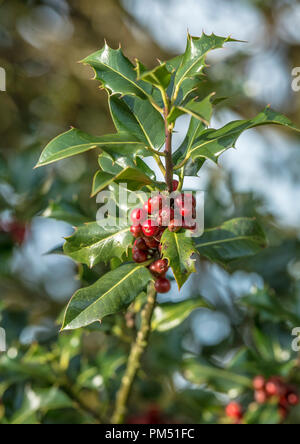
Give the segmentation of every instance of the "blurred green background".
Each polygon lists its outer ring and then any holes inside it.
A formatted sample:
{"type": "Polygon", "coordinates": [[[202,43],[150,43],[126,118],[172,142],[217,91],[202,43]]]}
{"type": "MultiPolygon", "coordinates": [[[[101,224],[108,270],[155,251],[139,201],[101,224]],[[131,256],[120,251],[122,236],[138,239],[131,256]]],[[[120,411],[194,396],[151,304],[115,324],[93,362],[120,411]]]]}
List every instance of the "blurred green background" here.
{"type": "MultiPolygon", "coordinates": [[[[151,69],[157,59],[164,60],[184,51],[187,29],[195,36],[205,32],[231,36],[248,43],[234,44],[210,56],[206,86],[227,99],[218,106],[213,125],[219,126],[233,119],[253,116],[268,104],[287,115],[300,127],[300,93],[292,90],[292,68],[300,66],[300,2],[288,0],[122,0],[0,0],[0,66],[6,70],[7,91],[0,93],[0,325],[6,329],[8,352],[0,356],[0,423],[88,423],[108,420],[135,328],[142,299],[137,301],[125,318],[122,314],[106,320],[103,325],[71,334],[58,334],[59,317],[74,291],[83,283],[93,282],[104,271],[100,266],[92,271],[83,268],[78,270],[73,262],[60,255],[63,238],[72,232],[72,225],[95,219],[95,200],[89,199],[91,178],[97,169],[96,154],[92,153],[39,170],[32,170],[42,149],[51,138],[73,126],[98,136],[114,130],[108,113],[107,96],[92,79],[93,71],[77,62],[103,46],[104,38],[115,49],[121,44],[126,55],[132,60],[136,57],[151,69]]],[[[237,370],[248,376],[281,374],[299,384],[297,354],[291,350],[292,328],[300,326],[300,137],[278,128],[249,131],[242,137],[236,150],[231,150],[222,157],[220,168],[207,163],[199,180],[199,187],[206,191],[206,227],[212,227],[236,216],[255,216],[263,223],[269,238],[270,248],[254,259],[238,263],[231,274],[203,260],[199,264],[199,273],[178,293],[175,284],[170,295],[161,299],[166,319],[158,322],[130,404],[129,422],[151,422],[215,423],[224,421],[224,407],[229,399],[240,396],[247,406],[251,400],[251,390],[241,385],[235,377],[224,383],[219,373],[208,381],[198,367],[186,368],[185,355],[201,358],[204,367],[237,370]],[[216,306],[215,312],[202,309],[191,312],[188,306],[181,306],[182,322],[172,323],[173,312],[169,302],[185,303],[201,294],[216,306]],[[239,366],[231,359],[239,354],[239,366]]],[[[187,122],[183,116],[176,128],[175,147],[182,141],[187,122]]],[[[251,416],[250,423],[279,421],[272,413],[251,416]]],[[[300,410],[295,409],[287,421],[300,423],[300,410]]]]}

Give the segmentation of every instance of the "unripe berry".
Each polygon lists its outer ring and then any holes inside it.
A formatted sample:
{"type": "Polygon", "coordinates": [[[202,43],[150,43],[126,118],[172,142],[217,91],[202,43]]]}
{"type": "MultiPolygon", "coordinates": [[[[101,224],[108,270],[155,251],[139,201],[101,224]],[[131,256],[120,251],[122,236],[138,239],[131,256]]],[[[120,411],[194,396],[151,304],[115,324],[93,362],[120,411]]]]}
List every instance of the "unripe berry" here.
{"type": "Polygon", "coordinates": [[[234,419],[241,419],[243,416],[242,406],[238,403],[236,402],[232,402],[228,404],[226,408],[226,415],[231,418],[234,419]]]}
{"type": "Polygon", "coordinates": [[[157,279],[155,283],[155,288],[158,293],[167,293],[169,292],[171,288],[171,284],[169,280],[165,278],[161,277],[162,278],[157,279]]]}
{"type": "Polygon", "coordinates": [[[154,225],[153,221],[149,219],[150,220],[146,220],[142,225],[142,229],[145,236],[149,237],[153,237],[159,233],[159,227],[154,225]]]}
{"type": "Polygon", "coordinates": [[[141,225],[136,225],[138,226],[133,225],[132,227],[131,225],[130,231],[135,238],[138,238],[142,236],[143,235],[143,231],[141,225]]]}

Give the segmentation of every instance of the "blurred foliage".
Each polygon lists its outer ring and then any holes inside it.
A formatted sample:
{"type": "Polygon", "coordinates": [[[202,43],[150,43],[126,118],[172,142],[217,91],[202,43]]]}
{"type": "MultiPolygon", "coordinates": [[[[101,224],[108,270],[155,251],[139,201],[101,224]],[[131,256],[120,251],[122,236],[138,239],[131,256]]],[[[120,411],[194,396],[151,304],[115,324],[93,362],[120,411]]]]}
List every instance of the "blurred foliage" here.
{"type": "MultiPolygon", "coordinates": [[[[42,147],[54,136],[73,125],[93,134],[105,134],[113,129],[107,110],[107,97],[96,88],[86,68],[76,62],[101,47],[105,38],[115,48],[121,43],[128,57],[137,57],[151,68],[156,58],[163,59],[169,57],[116,0],[50,0],[0,0],[0,63],[7,71],[7,93],[0,93],[0,218],[1,222],[0,243],[0,324],[7,332],[8,353],[0,355],[0,423],[25,423],[89,423],[108,422],[128,351],[139,320],[139,312],[143,299],[143,294],[125,318],[120,314],[84,333],[58,334],[57,320],[66,301],[53,296],[45,282],[54,278],[50,269],[37,280],[33,270],[28,270],[26,248],[34,236],[33,229],[36,217],[45,214],[72,224],[89,220],[95,213],[95,201],[85,199],[90,191],[89,177],[97,168],[93,154],[42,170],[32,171],[42,147]],[[27,236],[24,244],[17,242],[12,229],[3,227],[15,221],[26,227],[27,236]]],[[[253,259],[237,263],[233,274],[224,273],[218,282],[218,270],[205,261],[200,264],[200,273],[186,291],[188,299],[181,308],[173,306],[171,301],[158,307],[154,323],[155,329],[131,401],[129,422],[147,421],[147,413],[153,405],[166,423],[208,423],[229,422],[224,413],[224,408],[230,399],[238,399],[248,411],[249,423],[279,422],[272,404],[258,408],[254,402],[251,380],[256,374],[279,375],[300,388],[299,357],[291,349],[291,330],[300,324],[300,239],[298,230],[282,227],[265,208],[260,196],[235,191],[233,175],[212,170],[207,185],[206,226],[215,226],[230,218],[242,216],[257,216],[266,228],[271,247],[253,259]],[[203,294],[219,313],[224,314],[230,325],[229,333],[218,343],[207,345],[199,340],[200,322],[199,313],[207,313],[205,308],[196,309],[199,293],[203,294]],[[255,281],[251,288],[237,292],[234,287],[250,277],[255,281]]],[[[242,81],[246,74],[250,55],[242,51],[220,62],[207,79],[207,88],[214,88],[219,96],[234,97],[235,111],[248,117],[262,107],[246,94],[242,81]]],[[[277,33],[278,17],[286,6],[295,2],[269,1],[248,0],[264,14],[268,27],[266,48],[277,33]]],[[[288,67],[300,66],[300,47],[294,40],[278,39],[288,67]]],[[[289,117],[300,125],[300,95],[296,94],[287,99],[289,117]]],[[[92,271],[84,267],[76,272],[84,283],[93,283],[104,271],[101,266],[92,271]]],[[[298,407],[292,410],[287,422],[300,424],[300,412],[298,407]]],[[[298,177],[299,157],[292,160],[288,166],[298,177]]],[[[231,109],[232,101],[220,102],[220,109],[231,109]]]]}

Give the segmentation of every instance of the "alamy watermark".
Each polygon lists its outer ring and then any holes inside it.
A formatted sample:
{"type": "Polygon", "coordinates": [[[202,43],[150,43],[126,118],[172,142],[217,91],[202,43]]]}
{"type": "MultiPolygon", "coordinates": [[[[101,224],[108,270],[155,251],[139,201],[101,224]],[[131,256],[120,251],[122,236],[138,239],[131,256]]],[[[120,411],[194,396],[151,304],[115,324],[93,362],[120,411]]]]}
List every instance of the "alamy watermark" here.
{"type": "Polygon", "coordinates": [[[5,92],[6,90],[6,72],[4,68],[0,67],[0,91],[5,92]]]}
{"type": "Polygon", "coordinates": [[[292,71],[292,77],[294,77],[293,81],[292,82],[292,90],[295,92],[299,92],[300,90],[300,67],[294,67],[292,71]]]}
{"type": "Polygon", "coordinates": [[[300,350],[300,327],[295,327],[292,331],[292,336],[296,336],[296,337],[292,342],[292,350],[296,352],[299,352],[300,350]]]}
{"type": "Polygon", "coordinates": [[[4,329],[0,327],[0,353],[6,351],[6,333],[4,329]]]}
{"type": "MultiPolygon", "coordinates": [[[[171,226],[178,228],[190,228],[185,233],[194,237],[198,237],[202,235],[204,231],[204,191],[193,192],[193,191],[175,192],[170,195],[164,192],[156,192],[146,193],[142,191],[133,192],[128,190],[126,183],[121,183],[114,191],[106,190],[98,193],[96,202],[101,205],[97,212],[96,219],[99,226],[108,228],[115,227],[123,229],[133,224],[131,217],[132,210],[139,208],[143,209],[146,202],[152,199],[151,212],[147,214],[146,218],[151,220],[151,226],[166,227],[171,226]]],[[[137,220],[135,224],[142,224],[144,220],[137,220]]],[[[141,218],[145,216],[144,212],[141,212],[141,218]]]]}

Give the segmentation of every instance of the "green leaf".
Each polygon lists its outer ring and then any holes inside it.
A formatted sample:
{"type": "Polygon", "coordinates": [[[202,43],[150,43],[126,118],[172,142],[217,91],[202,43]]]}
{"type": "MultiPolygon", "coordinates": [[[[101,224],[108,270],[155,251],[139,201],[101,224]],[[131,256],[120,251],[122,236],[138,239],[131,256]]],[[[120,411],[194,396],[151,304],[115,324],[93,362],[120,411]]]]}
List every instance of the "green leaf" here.
{"type": "Polygon", "coordinates": [[[184,114],[188,114],[192,116],[197,119],[201,120],[206,126],[208,126],[212,116],[213,111],[213,107],[211,101],[212,96],[216,93],[212,93],[204,99],[199,101],[195,99],[190,100],[189,102],[184,105],[180,106],[174,106],[171,111],[168,117],[168,123],[172,123],[179,117],[184,114]]]}
{"type": "Polygon", "coordinates": [[[209,36],[203,33],[201,37],[193,37],[188,35],[187,45],[186,50],[181,60],[180,65],[177,70],[174,83],[174,92],[173,97],[176,98],[182,85],[191,78],[199,75],[205,66],[205,61],[207,53],[212,50],[223,47],[226,42],[232,42],[237,41],[228,37],[226,38],[217,36],[213,34],[209,36]]]}
{"type": "Polygon", "coordinates": [[[187,157],[195,161],[200,158],[204,159],[209,159],[217,163],[220,155],[230,148],[234,147],[240,135],[246,130],[264,125],[271,124],[281,125],[295,130],[300,131],[289,119],[267,107],[266,109],[254,118],[250,120],[242,120],[234,121],[217,130],[213,129],[208,129],[203,131],[190,149],[186,153],[187,157]]]}
{"type": "Polygon", "coordinates": [[[100,81],[103,87],[109,90],[112,94],[133,95],[141,98],[142,99],[146,99],[151,92],[151,87],[146,83],[137,79],[137,77],[134,65],[125,57],[121,49],[114,50],[106,44],[103,49],[92,54],[82,61],[87,64],[93,67],[95,71],[95,78],[100,81]]]}
{"type": "Polygon", "coordinates": [[[221,265],[226,265],[234,260],[254,255],[261,251],[266,245],[266,240],[265,235],[262,229],[255,219],[247,218],[236,218],[238,219],[229,220],[219,227],[206,230],[203,235],[195,241],[199,254],[205,256],[213,262],[219,263],[221,265]]]}
{"type": "Polygon", "coordinates": [[[166,229],[161,239],[163,258],[167,259],[171,268],[172,268],[178,286],[180,289],[189,277],[191,273],[196,272],[195,259],[192,259],[192,255],[196,253],[197,254],[193,239],[184,231],[173,233],[166,229]]]}
{"type": "Polygon", "coordinates": [[[190,299],[176,303],[167,303],[161,304],[156,307],[153,318],[152,323],[152,330],[156,330],[160,332],[164,332],[174,328],[178,326],[189,317],[192,312],[196,309],[201,308],[211,308],[211,306],[201,298],[195,299],[190,299]]]}
{"type": "Polygon", "coordinates": [[[171,79],[171,74],[167,68],[166,63],[163,63],[153,69],[154,70],[148,71],[144,71],[139,63],[137,65],[138,80],[143,80],[147,82],[156,87],[159,87],[165,89],[169,86],[171,79]]]}
{"type": "Polygon", "coordinates": [[[232,389],[236,389],[239,393],[245,389],[252,388],[252,379],[244,375],[237,373],[212,365],[203,359],[199,360],[193,359],[187,359],[184,363],[184,375],[191,383],[199,385],[206,384],[210,387],[221,392],[227,392],[232,389]]]}
{"type": "Polygon", "coordinates": [[[106,274],[91,286],[80,290],[75,293],[67,308],[62,330],[70,330],[80,328],[101,320],[108,315],[116,313],[121,311],[131,304],[136,297],[144,290],[147,285],[153,278],[149,270],[143,265],[131,264],[127,264],[106,274]]]}
{"type": "Polygon", "coordinates": [[[92,136],[74,128],[56,137],[50,142],[43,151],[37,164],[36,167],[44,166],[52,163],[96,148],[100,148],[109,154],[114,157],[123,156],[129,156],[134,157],[139,154],[143,156],[149,155],[143,144],[135,137],[127,133],[111,134],[98,137],[92,136]]]}
{"type": "Polygon", "coordinates": [[[152,106],[148,101],[144,101],[138,98],[128,97],[121,99],[115,96],[109,98],[110,109],[115,126],[118,132],[126,132],[131,134],[139,140],[143,144],[151,147],[154,149],[160,149],[164,143],[165,139],[165,132],[164,121],[160,113],[152,107],[152,106]]]}
{"type": "Polygon", "coordinates": [[[88,217],[82,214],[79,209],[75,205],[69,204],[65,202],[56,201],[51,201],[48,206],[44,211],[42,215],[47,218],[52,218],[58,220],[63,221],[75,226],[82,224],[88,221],[88,217]]]}
{"type": "Polygon", "coordinates": [[[56,410],[58,409],[74,407],[73,403],[69,397],[63,392],[57,388],[54,387],[49,389],[40,389],[32,390],[31,388],[27,388],[25,392],[25,398],[23,404],[21,408],[13,417],[10,424],[29,424],[36,423],[36,419],[34,414],[39,411],[46,412],[50,410],[56,410]]]}
{"type": "Polygon", "coordinates": [[[128,248],[132,245],[133,239],[129,227],[120,228],[119,226],[112,227],[110,226],[99,226],[97,222],[92,222],[79,227],[71,237],[66,238],[66,242],[64,245],[64,253],[76,261],[92,267],[100,262],[108,263],[112,258],[117,257],[121,260],[124,255],[128,255],[128,248]]]}
{"type": "Polygon", "coordinates": [[[113,182],[118,183],[126,183],[127,189],[132,190],[137,190],[141,188],[145,185],[153,184],[153,181],[145,174],[136,168],[127,167],[122,170],[117,174],[115,175],[100,171],[97,172],[94,177],[92,191],[92,196],[96,195],[99,192],[105,188],[113,182]]]}

